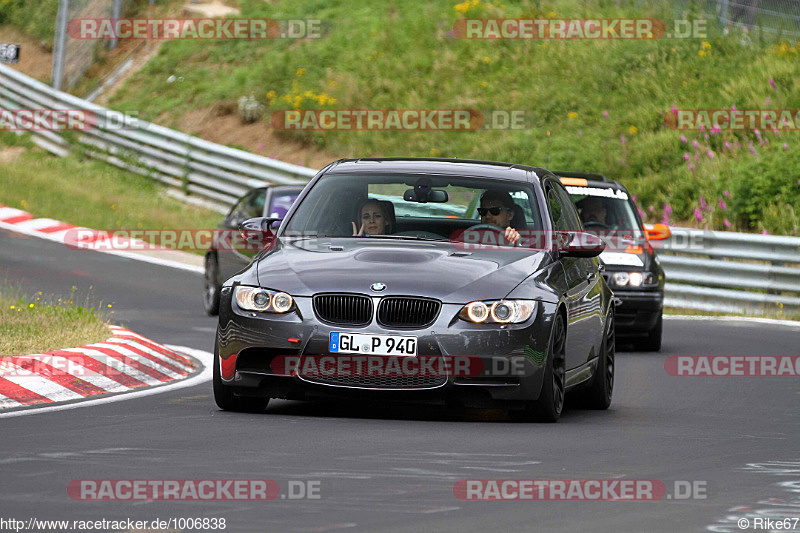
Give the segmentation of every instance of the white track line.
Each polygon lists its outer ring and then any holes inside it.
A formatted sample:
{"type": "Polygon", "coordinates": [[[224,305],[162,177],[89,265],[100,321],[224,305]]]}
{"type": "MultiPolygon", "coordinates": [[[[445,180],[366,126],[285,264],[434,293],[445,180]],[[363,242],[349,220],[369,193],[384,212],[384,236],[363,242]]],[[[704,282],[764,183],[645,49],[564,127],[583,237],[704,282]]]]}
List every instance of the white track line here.
{"type": "Polygon", "coordinates": [[[781,326],[793,328],[800,328],[800,322],[796,321],[753,317],[721,316],[686,315],[672,315],[664,314],[663,317],[668,320],[691,320],[695,321],[699,320],[708,321],[735,322],[749,322],[755,324],[763,324],[777,326],[781,326]]]}

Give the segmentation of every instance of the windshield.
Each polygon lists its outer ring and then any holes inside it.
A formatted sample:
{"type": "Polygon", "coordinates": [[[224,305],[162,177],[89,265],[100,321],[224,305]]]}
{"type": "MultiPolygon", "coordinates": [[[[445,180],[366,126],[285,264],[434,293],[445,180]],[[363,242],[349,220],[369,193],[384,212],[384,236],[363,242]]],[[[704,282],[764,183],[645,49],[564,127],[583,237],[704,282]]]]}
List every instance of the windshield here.
{"type": "Polygon", "coordinates": [[[643,232],[635,215],[633,202],[629,198],[625,191],[604,187],[580,186],[565,186],[577,208],[583,225],[586,230],[616,230],[619,234],[632,235],[638,238],[643,237],[643,232]]]}
{"type": "Polygon", "coordinates": [[[370,237],[449,240],[454,234],[489,220],[498,224],[503,223],[518,230],[541,229],[541,216],[532,187],[527,183],[473,178],[418,174],[388,175],[384,174],[334,175],[324,176],[310,191],[297,208],[284,230],[283,236],[370,237]],[[486,207],[490,210],[482,218],[478,210],[486,207]]]}

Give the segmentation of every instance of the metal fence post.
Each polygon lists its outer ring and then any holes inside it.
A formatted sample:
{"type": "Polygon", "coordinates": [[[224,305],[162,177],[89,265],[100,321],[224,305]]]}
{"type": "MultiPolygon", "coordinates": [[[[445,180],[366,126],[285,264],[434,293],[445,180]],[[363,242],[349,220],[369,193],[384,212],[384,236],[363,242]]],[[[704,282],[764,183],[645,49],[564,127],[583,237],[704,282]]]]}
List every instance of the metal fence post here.
{"type": "MultiPolygon", "coordinates": [[[[113,0],[111,15],[111,19],[119,19],[121,16],[121,6],[122,0],[113,0]]],[[[108,49],[113,51],[116,47],[118,42],[117,36],[116,38],[116,31],[109,44],[108,49]]]]}
{"type": "Polygon", "coordinates": [[[69,0],[59,0],[59,6],[55,28],[54,44],[53,63],[51,75],[51,85],[56,90],[60,90],[63,81],[64,71],[64,64],[66,49],[66,35],[67,21],[69,10],[69,0]]]}

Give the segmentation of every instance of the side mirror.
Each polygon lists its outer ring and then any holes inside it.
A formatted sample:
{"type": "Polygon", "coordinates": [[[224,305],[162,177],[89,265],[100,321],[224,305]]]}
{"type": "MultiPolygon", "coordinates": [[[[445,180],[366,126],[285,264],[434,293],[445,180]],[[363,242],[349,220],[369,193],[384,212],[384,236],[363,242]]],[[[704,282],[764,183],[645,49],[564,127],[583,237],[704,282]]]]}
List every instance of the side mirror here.
{"type": "Polygon", "coordinates": [[[663,240],[667,239],[671,236],[671,232],[668,226],[664,224],[656,224],[651,228],[645,228],[645,231],[647,240],[663,240]]]}
{"type": "Polygon", "coordinates": [[[279,218],[261,217],[246,219],[238,225],[239,231],[243,238],[247,239],[249,235],[256,233],[260,234],[265,233],[271,233],[271,227],[274,222],[283,220],[279,218]]]}
{"type": "Polygon", "coordinates": [[[557,248],[561,255],[568,257],[595,257],[601,254],[605,250],[606,246],[605,242],[600,238],[590,233],[574,231],[562,232],[560,236],[557,248]]]}

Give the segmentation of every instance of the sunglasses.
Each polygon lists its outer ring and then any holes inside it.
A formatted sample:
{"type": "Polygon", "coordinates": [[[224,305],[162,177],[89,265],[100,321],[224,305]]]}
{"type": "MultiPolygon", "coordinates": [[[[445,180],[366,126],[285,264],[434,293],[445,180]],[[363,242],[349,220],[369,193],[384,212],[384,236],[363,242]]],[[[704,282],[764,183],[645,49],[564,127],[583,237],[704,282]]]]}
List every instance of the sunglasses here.
{"type": "Polygon", "coordinates": [[[477,210],[479,215],[483,217],[490,213],[495,216],[499,215],[502,210],[510,210],[510,208],[504,207],[490,207],[492,208],[479,207],[477,210]]]}

